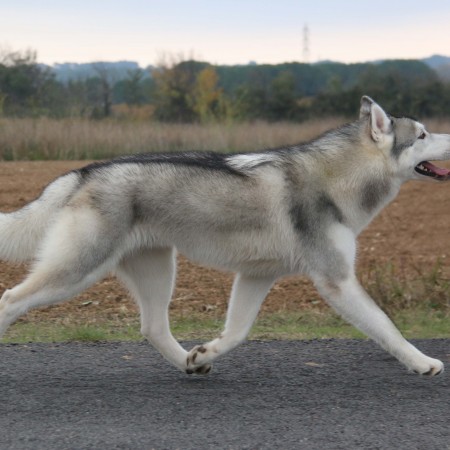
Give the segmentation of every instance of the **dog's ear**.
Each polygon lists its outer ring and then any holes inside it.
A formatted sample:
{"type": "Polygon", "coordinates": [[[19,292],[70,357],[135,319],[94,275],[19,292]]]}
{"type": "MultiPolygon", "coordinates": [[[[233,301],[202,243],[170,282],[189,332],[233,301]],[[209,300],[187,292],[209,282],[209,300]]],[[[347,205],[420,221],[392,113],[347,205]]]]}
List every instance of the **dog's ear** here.
{"type": "Polygon", "coordinates": [[[375,103],[369,96],[364,95],[361,99],[360,113],[359,117],[362,118],[366,117],[366,116],[370,115],[371,109],[371,105],[375,103]]]}
{"type": "Polygon", "coordinates": [[[384,135],[391,133],[391,121],[385,112],[377,103],[367,96],[363,96],[361,100],[360,118],[370,116],[370,130],[372,139],[376,142],[380,141],[384,135]]]}

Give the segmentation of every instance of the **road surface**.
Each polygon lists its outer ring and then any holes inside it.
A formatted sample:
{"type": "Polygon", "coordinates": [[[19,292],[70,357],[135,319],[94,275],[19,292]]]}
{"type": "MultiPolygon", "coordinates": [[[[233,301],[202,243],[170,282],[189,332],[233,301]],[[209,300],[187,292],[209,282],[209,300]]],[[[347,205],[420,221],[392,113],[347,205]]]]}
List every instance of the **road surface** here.
{"type": "MultiPolygon", "coordinates": [[[[439,377],[428,378],[409,373],[395,360],[369,341],[344,340],[249,342],[218,361],[207,377],[185,375],[171,367],[147,343],[55,344],[0,345],[0,449],[147,449],[379,449],[450,449],[450,340],[433,340],[415,341],[417,346],[430,355],[447,361],[447,371],[439,377]]],[[[196,343],[185,343],[187,349],[196,343]]]]}

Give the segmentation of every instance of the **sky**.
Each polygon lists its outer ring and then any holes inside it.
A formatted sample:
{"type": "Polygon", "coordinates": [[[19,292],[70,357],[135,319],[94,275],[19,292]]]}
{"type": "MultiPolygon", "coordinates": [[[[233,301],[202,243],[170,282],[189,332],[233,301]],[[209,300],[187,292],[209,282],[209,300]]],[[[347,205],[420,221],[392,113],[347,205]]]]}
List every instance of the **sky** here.
{"type": "Polygon", "coordinates": [[[125,60],[136,61],[143,67],[157,64],[166,55],[188,57],[216,64],[246,64],[250,62],[275,64],[284,62],[305,61],[304,44],[304,27],[308,28],[309,55],[306,61],[330,60],[348,63],[397,58],[421,58],[436,54],[450,56],[450,0],[371,0],[314,0],[310,1],[298,0],[126,0],[0,0],[0,52],[30,49],[37,51],[37,61],[49,64],[69,62],[114,61],[125,60]]]}

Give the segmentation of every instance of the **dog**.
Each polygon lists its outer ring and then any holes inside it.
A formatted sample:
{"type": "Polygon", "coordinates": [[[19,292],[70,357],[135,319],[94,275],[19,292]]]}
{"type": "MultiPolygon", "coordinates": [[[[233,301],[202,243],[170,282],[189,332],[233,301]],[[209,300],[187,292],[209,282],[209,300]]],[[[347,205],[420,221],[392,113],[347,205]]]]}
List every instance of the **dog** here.
{"type": "Polygon", "coordinates": [[[443,181],[450,179],[450,170],[438,167],[429,161],[450,159],[450,135],[429,133],[421,123],[410,118],[389,116],[370,96],[361,98],[359,119],[324,134],[311,142],[257,153],[226,154],[195,152],[126,156],[106,162],[97,162],[63,175],[47,186],[39,198],[15,212],[0,215],[0,259],[11,261],[32,261],[30,273],[22,283],[4,292],[0,302],[0,335],[22,314],[32,308],[52,304],[71,298],[108,274],[113,272],[127,287],[139,306],[142,333],[169,362],[186,373],[207,374],[216,359],[244,341],[271,286],[281,276],[303,273],[310,277],[321,295],[338,313],[395,357],[411,371],[432,376],[443,372],[443,363],[424,354],[403,338],[400,332],[358,283],[354,270],[357,236],[397,194],[403,182],[408,180],[443,181]],[[177,251],[197,262],[236,273],[223,332],[216,339],[187,351],[176,341],[170,331],[168,314],[175,278],[177,251]]]}

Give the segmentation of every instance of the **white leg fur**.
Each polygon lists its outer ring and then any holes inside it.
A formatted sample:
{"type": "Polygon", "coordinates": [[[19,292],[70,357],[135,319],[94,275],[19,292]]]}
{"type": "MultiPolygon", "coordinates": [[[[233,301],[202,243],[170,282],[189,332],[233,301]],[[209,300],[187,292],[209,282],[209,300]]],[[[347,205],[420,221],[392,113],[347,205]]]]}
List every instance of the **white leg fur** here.
{"type": "Polygon", "coordinates": [[[44,264],[37,267],[35,271],[20,284],[9,290],[5,291],[0,301],[0,338],[10,325],[21,315],[33,308],[57,303],[69,299],[78,294],[106,275],[111,268],[107,262],[88,274],[78,281],[74,281],[71,273],[64,274],[57,270],[53,271],[48,269],[44,264]]]}
{"type": "Polygon", "coordinates": [[[141,317],[141,332],[150,342],[167,360],[180,369],[185,371],[187,353],[174,338],[170,331],[168,307],[171,300],[175,278],[176,266],[174,249],[164,249],[162,250],[143,250],[139,253],[125,258],[119,265],[117,269],[117,274],[130,291],[139,305],[141,317]]]}
{"type": "Polygon", "coordinates": [[[439,360],[428,357],[403,338],[401,334],[391,321],[362,288],[353,275],[346,279],[335,284],[319,279],[315,280],[318,290],[335,310],[352,324],[376,342],[410,369],[420,374],[435,375],[443,370],[443,363],[439,360]]]}
{"type": "Polygon", "coordinates": [[[187,372],[190,373],[196,372],[201,374],[209,372],[211,362],[221,355],[225,354],[237,346],[245,340],[265,298],[274,281],[274,278],[249,278],[242,275],[238,274],[235,279],[233,286],[224,330],[221,336],[203,345],[194,347],[189,353],[187,360],[187,372]]]}
{"type": "Polygon", "coordinates": [[[90,208],[85,209],[68,210],[52,225],[42,243],[39,253],[39,257],[30,275],[20,284],[4,293],[0,301],[0,336],[6,331],[7,327],[22,314],[33,308],[56,303],[73,297],[106,275],[117,263],[108,243],[104,241],[98,221],[98,216],[90,208]]]}
{"type": "Polygon", "coordinates": [[[334,247],[342,256],[347,268],[347,276],[332,278],[328,273],[312,275],[312,277],[319,292],[340,315],[376,342],[410,369],[420,374],[435,375],[443,371],[443,365],[441,361],[426,356],[404,339],[399,331],[387,316],[370,297],[361,286],[355,276],[353,267],[356,251],[356,243],[353,233],[347,228],[341,225],[335,225],[329,229],[329,236],[334,247]]]}

